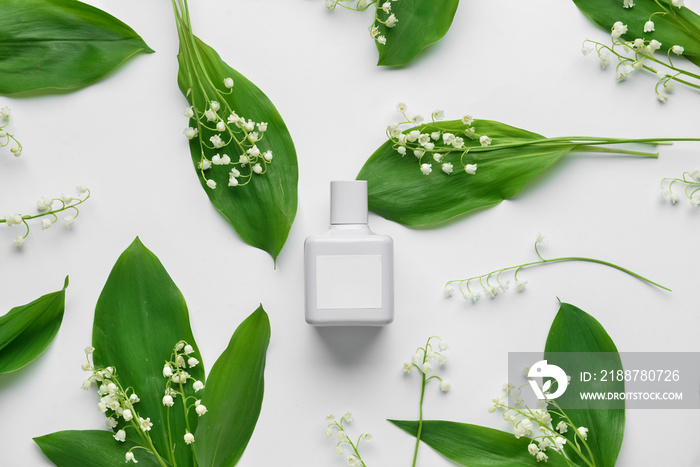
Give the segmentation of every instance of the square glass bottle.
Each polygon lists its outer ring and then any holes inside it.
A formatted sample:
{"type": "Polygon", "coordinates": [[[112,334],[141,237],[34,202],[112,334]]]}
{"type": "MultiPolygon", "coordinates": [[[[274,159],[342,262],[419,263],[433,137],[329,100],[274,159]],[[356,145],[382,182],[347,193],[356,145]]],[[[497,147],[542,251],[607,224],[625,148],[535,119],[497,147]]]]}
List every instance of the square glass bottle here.
{"type": "Polygon", "coordinates": [[[367,181],[331,181],[331,226],[327,232],[307,238],[305,242],[305,276],[306,322],[319,326],[379,326],[393,322],[394,294],[393,267],[393,240],[388,236],[373,233],[368,226],[367,181]]]}

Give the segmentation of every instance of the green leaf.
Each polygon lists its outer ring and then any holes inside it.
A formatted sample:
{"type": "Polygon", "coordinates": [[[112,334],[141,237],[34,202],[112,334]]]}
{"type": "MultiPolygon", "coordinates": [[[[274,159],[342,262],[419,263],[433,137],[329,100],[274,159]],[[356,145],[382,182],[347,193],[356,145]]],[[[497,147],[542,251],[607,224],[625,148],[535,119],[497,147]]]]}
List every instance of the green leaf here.
{"type": "Polygon", "coordinates": [[[86,86],[101,78],[133,56],[142,52],[153,52],[140,37],[128,26],[114,17],[92,6],[73,0],[2,0],[0,4],[0,94],[24,93],[34,91],[51,92],[73,90],[86,86]]]}
{"type": "MultiPolygon", "coordinates": [[[[573,305],[562,303],[550,329],[545,348],[545,359],[551,364],[565,368],[585,368],[595,370],[622,370],[622,364],[616,346],[601,324],[593,317],[573,305]],[[566,356],[565,352],[576,352],[574,361],[566,356]],[[580,353],[592,353],[588,357],[580,353]]],[[[556,402],[566,408],[567,400],[576,397],[577,405],[586,404],[587,408],[563,410],[577,427],[583,426],[589,429],[587,442],[591,450],[597,466],[614,466],[623,441],[625,422],[624,401],[617,401],[611,407],[602,409],[599,401],[578,401],[579,390],[590,392],[624,392],[624,382],[608,382],[594,381],[585,383],[585,389],[580,388],[581,383],[573,377],[567,390],[556,402]]],[[[552,425],[556,426],[560,419],[556,414],[552,413],[552,425]]],[[[565,436],[572,442],[574,433],[570,429],[565,436]]]]}
{"type": "Polygon", "coordinates": [[[460,0],[403,0],[396,2],[388,2],[392,5],[390,13],[385,13],[381,7],[385,2],[383,0],[376,3],[376,16],[382,21],[386,21],[390,14],[394,14],[399,21],[392,29],[377,21],[373,24],[378,25],[379,35],[386,37],[386,45],[375,42],[379,53],[378,66],[402,66],[407,64],[417,56],[426,47],[440,40],[449,30],[460,0]]]}
{"type": "MultiPolygon", "coordinates": [[[[129,438],[123,443],[116,441],[111,432],[107,431],[90,430],[88,431],[62,431],[35,438],[34,440],[49,460],[59,467],[123,467],[125,463],[125,452],[137,445],[129,438]]],[[[160,465],[153,455],[141,449],[132,451],[140,467],[156,467],[160,465]]]]}
{"type": "Polygon", "coordinates": [[[68,285],[68,277],[66,277],[63,289],[43,296],[26,305],[16,307],[0,318],[0,374],[12,372],[21,368],[30,363],[45,351],[53,340],[61,325],[65,306],[65,290],[68,285]]]}
{"type": "MultiPolygon", "coordinates": [[[[202,128],[198,137],[190,140],[191,157],[202,186],[215,208],[231,224],[243,241],[270,254],[275,260],[284,246],[296,214],[297,203],[298,166],[295,148],[287,127],[275,107],[265,94],[251,82],[224,62],[214,49],[195,37],[182,34],[180,41],[178,85],[190,104],[201,112],[209,108],[208,101],[215,100],[222,103],[222,108],[233,109],[237,114],[257,122],[268,122],[268,128],[260,142],[256,143],[261,152],[271,150],[274,158],[263,175],[251,174],[252,178],[246,186],[228,187],[230,167],[214,165],[205,175],[217,183],[217,189],[209,188],[200,173],[199,165],[204,154],[199,140],[207,142],[216,132],[202,128]],[[218,88],[223,86],[224,79],[231,77],[235,84],[231,93],[222,93],[218,88]]],[[[235,162],[244,151],[227,147],[219,150],[205,149],[204,153],[210,159],[215,153],[228,154],[235,162]]],[[[191,126],[196,127],[196,121],[191,119],[191,126]]]]}
{"type": "MultiPolygon", "coordinates": [[[[421,440],[442,455],[460,465],[470,467],[514,467],[539,465],[533,456],[529,454],[527,445],[532,441],[525,437],[517,439],[510,433],[486,427],[449,421],[434,420],[424,421],[421,433],[421,440]]],[[[401,429],[416,437],[419,421],[408,421],[388,420],[401,429]]],[[[561,456],[550,454],[546,466],[567,466],[566,462],[561,456]]]]}
{"type": "MultiPolygon", "coordinates": [[[[137,239],[122,253],[112,270],[96,305],[93,331],[94,361],[96,367],[114,366],[122,387],[133,387],[141,400],[135,407],[141,417],[150,417],[153,427],[149,433],[158,452],[167,459],[171,444],[168,438],[168,412],[173,435],[174,453],[177,466],[192,466],[192,451],[182,440],[186,430],[185,417],[181,406],[183,397],[178,396],[174,408],[165,407],[161,402],[167,382],[162,374],[164,363],[170,359],[173,348],[180,340],[184,340],[195,348],[193,355],[201,362],[202,358],[195,344],[190,325],[188,311],[184,298],[157,257],[137,239]]],[[[204,381],[203,363],[186,370],[197,380],[204,381]]],[[[192,409],[188,416],[191,433],[195,430],[198,421],[196,413],[192,409]]],[[[187,396],[194,395],[191,384],[187,384],[184,389],[187,396]]]]}
{"type": "Polygon", "coordinates": [[[623,8],[622,1],[600,0],[573,0],[577,7],[589,18],[607,32],[611,31],[615,22],[620,21],[628,26],[628,31],[622,38],[633,41],[638,38],[649,40],[655,39],[662,44],[662,50],[666,50],[675,45],[680,45],[684,47],[684,56],[700,67],[700,17],[687,7],[679,9],[666,0],[659,0],[663,8],[654,0],[635,0],[633,8],[623,8]],[[655,24],[655,32],[644,32],[644,24],[651,18],[655,24]],[[665,15],[659,14],[651,15],[655,13],[666,11],[665,15]]]}
{"type": "MultiPolygon", "coordinates": [[[[369,209],[385,218],[410,226],[434,226],[473,210],[494,205],[517,194],[525,185],[551,166],[574,148],[575,144],[563,144],[537,145],[503,148],[483,153],[469,152],[464,159],[465,164],[479,163],[477,175],[470,175],[461,170],[460,153],[453,152],[442,160],[453,163],[455,170],[451,175],[442,174],[439,164],[434,164],[429,154],[423,157],[422,162],[433,163],[433,173],[428,176],[421,174],[419,161],[410,153],[403,157],[398,154],[391,140],[385,143],[370,157],[356,178],[368,181],[369,199],[369,209]]],[[[481,134],[490,136],[494,141],[508,142],[531,141],[545,138],[540,135],[491,120],[475,120],[474,125],[481,134]]],[[[439,122],[439,129],[457,134],[468,128],[460,121],[439,122]]],[[[414,128],[424,133],[436,131],[438,127],[434,122],[414,128]]],[[[473,140],[465,138],[465,147],[480,147],[478,134],[473,140]]]]}
{"type": "Polygon", "coordinates": [[[221,355],[211,370],[201,402],[209,411],[201,417],[195,436],[195,450],[198,463],[210,467],[230,467],[236,465],[249,441],[260,413],[263,397],[266,353],[270,338],[270,326],[268,317],[261,305],[235,331],[226,350],[221,355]]]}

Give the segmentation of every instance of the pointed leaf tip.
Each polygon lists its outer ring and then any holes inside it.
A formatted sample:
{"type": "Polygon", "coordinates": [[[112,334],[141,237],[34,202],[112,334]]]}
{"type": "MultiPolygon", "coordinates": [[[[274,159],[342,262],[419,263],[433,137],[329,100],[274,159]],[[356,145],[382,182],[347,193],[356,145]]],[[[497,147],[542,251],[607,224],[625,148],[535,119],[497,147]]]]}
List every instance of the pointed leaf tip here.
{"type": "Polygon", "coordinates": [[[65,290],[69,279],[66,277],[63,289],[42,296],[28,304],[12,308],[8,313],[0,317],[0,374],[14,372],[29,364],[41,355],[52,342],[61,325],[65,307],[65,290]]]}
{"type": "Polygon", "coordinates": [[[0,83],[0,94],[52,93],[71,91],[87,86],[101,79],[141,52],[153,52],[136,32],[120,20],[100,9],[76,0],[2,0],[0,4],[0,29],[4,38],[0,43],[0,75],[3,79],[0,83]]]}
{"type": "Polygon", "coordinates": [[[376,6],[380,19],[386,19],[388,14],[394,14],[399,21],[394,27],[389,28],[383,23],[378,23],[379,35],[386,37],[386,44],[375,43],[379,53],[377,65],[400,67],[408,64],[428,46],[440,40],[449,30],[458,6],[459,0],[426,1],[422,0],[403,0],[399,2],[391,2],[391,13],[384,14],[381,7],[382,2],[378,2],[376,6]]]}
{"type": "Polygon", "coordinates": [[[252,435],[260,413],[264,390],[264,371],[270,336],[268,317],[261,305],[239,325],[233,334],[228,346],[214,364],[207,379],[207,388],[201,402],[213,413],[219,416],[202,418],[195,433],[196,440],[195,449],[197,460],[200,464],[212,467],[231,467],[237,463],[244,451],[252,435]]]}
{"type": "MultiPolygon", "coordinates": [[[[95,365],[99,367],[114,366],[117,370],[120,383],[123,387],[132,387],[140,397],[139,410],[149,415],[155,426],[171,426],[174,432],[181,433],[188,426],[195,431],[199,417],[192,411],[188,414],[189,426],[185,421],[185,416],[181,410],[168,411],[161,401],[164,381],[154,376],[162,373],[163,363],[170,356],[174,345],[181,339],[198,349],[191,329],[187,307],[183,296],[156,255],[145,247],[137,237],[117,260],[99,297],[95,310],[92,344],[96,349],[94,356],[95,365]]],[[[178,465],[184,467],[192,467],[191,452],[190,448],[181,443],[175,446],[173,455],[178,465]]],[[[167,431],[153,431],[153,442],[159,452],[168,452],[174,443],[168,439],[167,431]]],[[[199,353],[195,350],[199,364],[187,370],[192,377],[200,381],[204,380],[203,362],[199,353]]],[[[194,395],[193,389],[189,384],[185,389],[187,398],[194,395]]]]}
{"type": "MultiPolygon", "coordinates": [[[[562,303],[550,329],[545,346],[545,359],[550,363],[565,368],[605,368],[611,371],[623,371],[622,363],[613,340],[598,320],[578,307],[567,303],[562,303]]],[[[594,427],[589,434],[589,442],[596,465],[615,465],[623,441],[625,424],[625,401],[614,402],[609,408],[601,409],[599,401],[589,401],[586,408],[566,409],[566,414],[576,426],[594,427]]],[[[595,392],[614,392],[625,393],[625,381],[594,381],[586,383],[585,389],[581,388],[580,383],[572,379],[570,389],[557,400],[565,405],[569,399],[576,400],[580,390],[595,392]]],[[[561,418],[553,412],[553,427],[561,418]]],[[[573,434],[569,433],[564,436],[573,442],[573,434]]],[[[580,406],[580,402],[575,403],[580,406]]]]}

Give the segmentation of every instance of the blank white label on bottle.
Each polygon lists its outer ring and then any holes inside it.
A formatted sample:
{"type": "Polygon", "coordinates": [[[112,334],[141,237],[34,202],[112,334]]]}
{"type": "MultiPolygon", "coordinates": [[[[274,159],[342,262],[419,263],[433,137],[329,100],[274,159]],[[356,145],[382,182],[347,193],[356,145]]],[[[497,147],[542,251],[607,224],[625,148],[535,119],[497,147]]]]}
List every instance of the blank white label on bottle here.
{"type": "Polygon", "coordinates": [[[382,308],[382,259],[381,255],[318,255],[316,261],[317,309],[353,309],[382,308]]]}

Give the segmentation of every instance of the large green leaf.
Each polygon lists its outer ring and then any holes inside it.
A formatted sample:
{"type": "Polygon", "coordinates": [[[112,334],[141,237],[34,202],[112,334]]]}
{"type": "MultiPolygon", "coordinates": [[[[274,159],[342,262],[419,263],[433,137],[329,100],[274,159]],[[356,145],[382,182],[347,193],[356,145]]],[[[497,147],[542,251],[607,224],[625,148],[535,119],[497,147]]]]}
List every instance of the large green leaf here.
{"type": "Polygon", "coordinates": [[[75,0],[1,0],[0,5],[0,94],[9,94],[36,91],[61,91],[79,89],[101,78],[131,57],[141,52],[153,52],[140,37],[127,25],[101,10],[75,0]]]}
{"type": "MultiPolygon", "coordinates": [[[[94,359],[96,367],[116,367],[117,376],[123,387],[132,386],[142,400],[135,406],[141,417],[150,417],[153,426],[150,433],[157,451],[165,457],[170,450],[167,429],[168,411],[175,447],[174,452],[177,465],[181,467],[192,465],[192,453],[190,447],[185,445],[183,438],[186,430],[185,417],[180,405],[183,398],[177,397],[175,407],[169,408],[161,404],[166,382],[162,374],[164,363],[169,360],[174,346],[181,340],[185,340],[195,348],[194,356],[201,362],[202,358],[195,344],[190,325],[188,311],[184,298],[157,257],[137,238],[121,255],[112,270],[96,305],[93,333],[94,359]]],[[[197,380],[204,380],[203,364],[186,370],[197,380]]],[[[199,419],[193,410],[189,412],[189,424],[193,433],[199,419]]],[[[184,389],[188,396],[193,395],[192,384],[187,384],[184,389]]]]}
{"type": "MultiPolygon", "coordinates": [[[[601,324],[596,319],[573,305],[562,303],[549,332],[545,348],[545,358],[549,364],[557,365],[564,369],[577,368],[592,372],[604,369],[610,371],[622,370],[622,364],[616,346],[601,324]],[[573,356],[574,360],[566,356],[566,352],[576,352],[573,356]]],[[[587,405],[586,408],[563,410],[576,425],[588,428],[588,444],[592,452],[596,465],[600,467],[611,467],[615,465],[623,440],[625,424],[625,401],[608,402],[606,408],[601,408],[601,401],[576,401],[577,405],[587,405]]],[[[624,382],[610,382],[594,381],[585,383],[585,388],[574,376],[565,393],[556,400],[564,408],[572,398],[578,398],[579,390],[589,392],[624,392],[624,382]]],[[[556,415],[552,414],[554,427],[561,420],[556,415]]],[[[565,434],[571,442],[574,435],[572,429],[565,434]]]]}
{"type": "MultiPolygon", "coordinates": [[[[529,438],[516,439],[513,434],[481,426],[448,421],[433,420],[423,422],[421,434],[421,440],[442,455],[460,465],[470,467],[510,467],[533,466],[539,464],[528,451],[529,438]]],[[[408,421],[388,420],[401,429],[415,437],[418,430],[418,421],[408,421]]],[[[546,465],[551,466],[567,466],[566,462],[561,456],[550,455],[546,465]]]]}
{"type": "MultiPolygon", "coordinates": [[[[388,28],[383,24],[379,24],[380,34],[386,37],[386,45],[376,43],[379,53],[378,65],[387,66],[399,66],[406,65],[426,47],[440,40],[447,32],[451,25],[460,0],[401,0],[399,1],[390,1],[391,11],[398,18],[398,22],[393,28],[388,28]]],[[[377,2],[377,14],[384,21],[388,15],[382,11],[381,6],[386,2],[382,0],[377,2]]]]}
{"type": "Polygon", "coordinates": [[[195,450],[198,463],[209,467],[230,467],[236,465],[246,447],[255,427],[261,408],[264,389],[264,372],[266,353],[270,338],[270,326],[268,316],[261,306],[242,323],[233,335],[227,348],[218,359],[211,370],[202,400],[209,412],[201,417],[195,436],[195,450]]]}
{"type": "MultiPolygon", "coordinates": [[[[469,175],[459,168],[459,154],[454,154],[443,160],[453,162],[457,170],[449,176],[440,172],[439,168],[428,177],[421,173],[417,159],[410,155],[400,157],[390,140],[381,146],[366,162],[356,178],[368,181],[370,210],[388,219],[410,226],[433,226],[475,209],[494,205],[517,194],[525,185],[555,163],[574,148],[574,144],[539,145],[503,148],[484,153],[469,153],[466,159],[467,163],[479,162],[477,175],[469,175]]],[[[543,136],[494,121],[486,120],[475,120],[474,125],[481,134],[490,136],[494,141],[511,142],[539,140],[543,136]]],[[[457,133],[467,128],[459,121],[439,122],[439,128],[457,133]]],[[[438,128],[436,124],[430,123],[416,128],[423,132],[430,132],[438,128]]],[[[466,147],[476,147],[480,145],[476,137],[474,140],[466,140],[466,147]]]]}
{"type": "Polygon", "coordinates": [[[65,300],[65,290],[68,285],[68,277],[66,277],[63,289],[43,296],[26,305],[16,307],[0,318],[0,374],[12,372],[21,368],[36,359],[52,342],[61,325],[64,312],[65,300]]]}
{"type": "Polygon", "coordinates": [[[622,0],[573,0],[577,7],[588,17],[606,31],[611,31],[614,23],[620,21],[628,26],[628,32],[623,37],[627,40],[633,40],[637,38],[643,38],[647,40],[656,39],[662,44],[662,50],[666,50],[675,45],[680,45],[684,47],[684,56],[700,67],[700,17],[687,7],[679,8],[672,6],[668,0],[658,0],[671,13],[666,15],[658,14],[654,15],[652,19],[655,24],[655,32],[644,32],[644,25],[654,13],[664,11],[655,0],[634,0],[633,8],[623,8],[622,0]]]}
{"type": "MultiPolygon", "coordinates": [[[[125,465],[125,453],[136,445],[129,437],[124,443],[115,441],[112,433],[107,431],[90,430],[88,431],[62,431],[35,438],[34,439],[44,454],[58,467],[121,467],[125,465]]],[[[141,449],[132,451],[140,467],[158,467],[159,464],[153,455],[141,449]]]]}
{"type": "MultiPolygon", "coordinates": [[[[179,62],[178,84],[189,103],[202,111],[206,109],[208,100],[215,100],[215,87],[210,83],[223,83],[226,78],[232,78],[235,84],[233,92],[220,96],[237,114],[258,122],[268,122],[268,127],[263,140],[256,144],[262,152],[271,150],[275,158],[264,175],[255,176],[248,185],[239,187],[228,187],[230,167],[226,166],[213,166],[206,175],[217,183],[217,189],[208,188],[203,178],[199,176],[200,181],[210,200],[219,213],[232,225],[240,237],[247,243],[268,252],[275,260],[284,246],[296,214],[297,203],[298,166],[295,148],[287,127],[275,107],[265,94],[251,82],[224,62],[215,50],[194,36],[191,40],[181,38],[179,62]],[[200,77],[207,74],[211,81],[200,77]]],[[[197,175],[202,152],[199,142],[200,137],[207,141],[214,132],[204,131],[190,142],[191,155],[197,175]]],[[[231,159],[238,160],[240,153],[229,153],[231,159]]]]}

